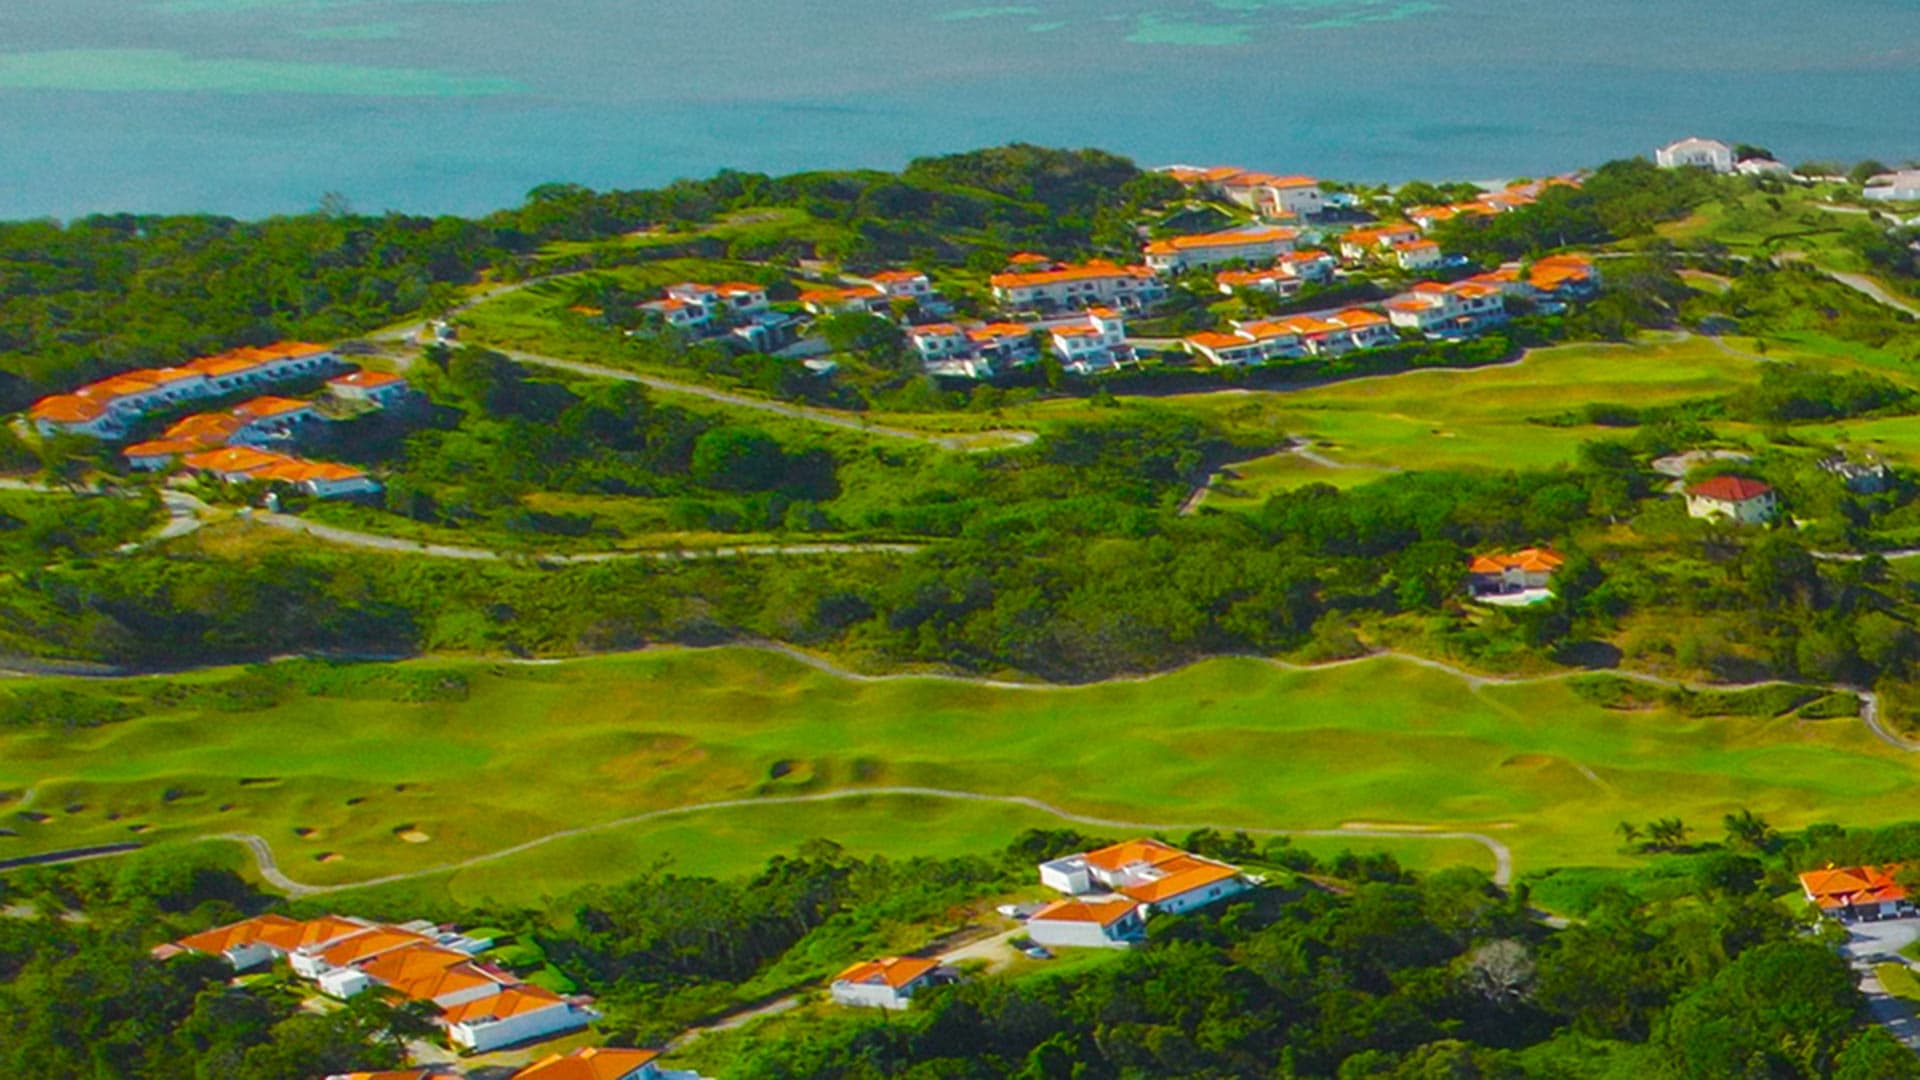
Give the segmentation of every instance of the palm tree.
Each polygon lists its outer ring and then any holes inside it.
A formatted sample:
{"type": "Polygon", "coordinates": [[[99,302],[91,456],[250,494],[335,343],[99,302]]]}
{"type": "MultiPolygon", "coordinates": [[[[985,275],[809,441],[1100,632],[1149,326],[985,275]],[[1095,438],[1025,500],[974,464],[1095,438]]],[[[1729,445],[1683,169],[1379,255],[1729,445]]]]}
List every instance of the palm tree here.
{"type": "Polygon", "coordinates": [[[1759,852],[1769,851],[1777,839],[1777,833],[1763,818],[1755,814],[1749,809],[1744,808],[1736,814],[1730,812],[1722,819],[1729,843],[1759,852]]]}
{"type": "Polygon", "coordinates": [[[1633,823],[1628,821],[1621,821],[1616,827],[1616,831],[1620,833],[1624,843],[1631,845],[1638,842],[1641,837],[1641,829],[1633,823]]]}

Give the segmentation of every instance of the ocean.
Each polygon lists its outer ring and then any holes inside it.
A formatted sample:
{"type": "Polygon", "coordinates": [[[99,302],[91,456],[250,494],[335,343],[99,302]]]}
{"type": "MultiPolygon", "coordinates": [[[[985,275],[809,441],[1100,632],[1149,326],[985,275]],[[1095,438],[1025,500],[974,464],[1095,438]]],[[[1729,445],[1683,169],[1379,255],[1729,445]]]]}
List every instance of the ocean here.
{"type": "Polygon", "coordinates": [[[1920,0],[1588,0],[687,0],[36,0],[0,5],[0,218],[63,217],[99,211],[208,211],[251,216],[309,209],[336,192],[358,209],[474,213],[511,204],[545,181],[637,188],[730,168],[772,172],[862,166],[896,168],[913,157],[1016,140],[1114,149],[1146,164],[1215,163],[1373,181],[1537,175],[1636,154],[1688,133],[1764,145],[1786,161],[1920,158],[1920,0]]]}

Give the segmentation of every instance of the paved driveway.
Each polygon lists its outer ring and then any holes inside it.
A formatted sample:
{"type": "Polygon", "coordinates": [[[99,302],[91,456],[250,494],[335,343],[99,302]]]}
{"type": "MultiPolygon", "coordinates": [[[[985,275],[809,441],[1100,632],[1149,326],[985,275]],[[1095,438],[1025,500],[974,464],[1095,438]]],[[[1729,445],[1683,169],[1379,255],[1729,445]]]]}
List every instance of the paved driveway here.
{"type": "Polygon", "coordinates": [[[1905,963],[1898,950],[1920,938],[1920,919],[1910,918],[1858,923],[1849,927],[1851,939],[1841,950],[1860,977],[1860,988],[1867,998],[1869,1010],[1874,1019],[1909,1048],[1920,1051],[1920,1020],[1916,1019],[1913,1003],[1886,993],[1872,970],[1875,964],[1890,962],[1905,963]]]}

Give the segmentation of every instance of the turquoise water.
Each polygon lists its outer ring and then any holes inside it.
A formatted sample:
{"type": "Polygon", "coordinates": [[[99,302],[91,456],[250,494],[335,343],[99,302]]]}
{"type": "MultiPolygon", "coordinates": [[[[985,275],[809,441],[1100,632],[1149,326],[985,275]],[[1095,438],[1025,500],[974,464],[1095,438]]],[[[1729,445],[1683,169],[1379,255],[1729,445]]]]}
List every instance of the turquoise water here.
{"type": "Polygon", "coordinates": [[[1150,164],[1187,160],[1376,180],[1535,174],[1647,151],[1656,143],[1694,132],[1764,144],[1784,158],[1920,158],[1920,0],[1592,0],[1029,0],[690,0],[24,0],[0,5],[0,217],[116,210],[205,210],[250,214],[306,209],[336,191],[361,209],[476,212],[511,203],[543,181],[638,187],[727,167],[774,171],[854,165],[896,167],[912,156],[1014,140],[1109,147],[1150,164]]]}

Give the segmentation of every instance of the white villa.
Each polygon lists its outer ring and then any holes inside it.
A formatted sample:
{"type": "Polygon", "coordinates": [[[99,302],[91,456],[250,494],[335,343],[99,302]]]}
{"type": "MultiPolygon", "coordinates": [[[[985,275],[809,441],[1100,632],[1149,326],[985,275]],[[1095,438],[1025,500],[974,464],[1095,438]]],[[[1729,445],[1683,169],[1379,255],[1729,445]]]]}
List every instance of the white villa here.
{"type": "Polygon", "coordinates": [[[1145,941],[1145,924],[1141,904],[1128,898],[1117,897],[1103,900],[1062,899],[1047,905],[1028,919],[1026,925],[1027,936],[1037,944],[1049,947],[1090,947],[1129,948],[1145,941]]]}
{"type": "Polygon", "coordinates": [[[1717,140],[1697,137],[1688,137],[1659,148],[1655,152],[1656,164],[1664,168],[1697,167],[1724,174],[1733,172],[1735,167],[1733,147],[1717,140]]]}
{"type": "Polygon", "coordinates": [[[1726,520],[1736,524],[1763,524],[1772,520],[1777,512],[1777,499],[1773,489],[1763,482],[1743,477],[1725,475],[1712,478],[1690,486],[1685,491],[1688,514],[1694,518],[1726,520]]]}
{"type": "Polygon", "coordinates": [[[601,1016],[597,1011],[536,986],[523,984],[448,1008],[443,1014],[449,1041],[457,1046],[475,1053],[484,1053],[504,1047],[554,1036],[586,1027],[601,1016]]]}
{"type": "Polygon", "coordinates": [[[411,393],[407,381],[397,374],[368,370],[360,370],[328,380],[328,392],[344,401],[368,403],[380,407],[390,407],[404,400],[411,393]]]}
{"type": "Polygon", "coordinates": [[[1920,202],[1920,169],[1911,169],[1875,176],[1869,179],[1862,192],[1863,198],[1876,201],[1901,202],[1920,202]]]}
{"type": "Polygon", "coordinates": [[[1088,307],[1081,318],[1048,325],[1050,349],[1070,373],[1085,375],[1117,367],[1132,358],[1127,345],[1124,318],[1110,307],[1088,307]]]}
{"type": "Polygon", "coordinates": [[[1200,356],[1215,366],[1237,366],[1310,356],[1333,355],[1396,343],[1400,338],[1386,317],[1362,308],[1352,308],[1322,319],[1303,315],[1233,324],[1232,332],[1205,332],[1187,337],[1182,343],[1189,353],[1200,356]]]}
{"type": "Polygon", "coordinates": [[[904,1010],[915,992],[935,982],[940,966],[938,960],[890,957],[863,962],[850,967],[835,977],[830,986],[831,999],[842,1005],[904,1010]]]}

